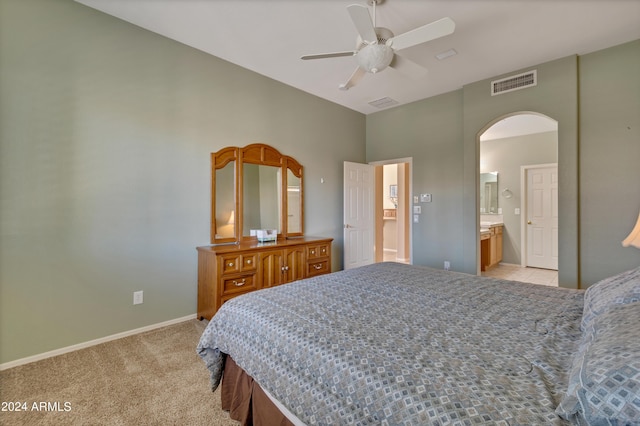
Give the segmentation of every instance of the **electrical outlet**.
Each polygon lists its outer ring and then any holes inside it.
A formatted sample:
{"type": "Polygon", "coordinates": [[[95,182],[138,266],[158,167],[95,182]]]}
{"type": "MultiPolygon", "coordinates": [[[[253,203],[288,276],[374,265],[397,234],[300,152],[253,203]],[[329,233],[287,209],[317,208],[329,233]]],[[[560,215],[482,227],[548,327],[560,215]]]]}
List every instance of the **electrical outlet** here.
{"type": "Polygon", "coordinates": [[[448,261],[444,261],[444,269],[448,271],[450,270],[450,262],[448,261]]]}
{"type": "Polygon", "coordinates": [[[144,303],[143,302],[143,291],[137,291],[133,293],[133,304],[135,305],[144,303]]]}

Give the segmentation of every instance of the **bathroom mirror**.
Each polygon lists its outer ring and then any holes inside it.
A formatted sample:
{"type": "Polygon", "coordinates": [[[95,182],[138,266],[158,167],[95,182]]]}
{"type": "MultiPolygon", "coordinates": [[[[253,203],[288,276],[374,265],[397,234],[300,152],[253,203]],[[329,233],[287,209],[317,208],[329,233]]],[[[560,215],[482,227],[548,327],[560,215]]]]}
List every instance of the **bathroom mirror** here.
{"type": "Polygon", "coordinates": [[[490,172],[486,173],[480,173],[480,214],[498,214],[499,210],[498,199],[498,172],[490,172]]]}
{"type": "Polygon", "coordinates": [[[252,144],[245,147],[227,147],[211,154],[212,174],[212,186],[211,243],[237,243],[244,240],[256,240],[255,229],[276,229],[279,239],[303,235],[303,168],[296,160],[279,152],[274,148],[264,144],[252,144]]]}

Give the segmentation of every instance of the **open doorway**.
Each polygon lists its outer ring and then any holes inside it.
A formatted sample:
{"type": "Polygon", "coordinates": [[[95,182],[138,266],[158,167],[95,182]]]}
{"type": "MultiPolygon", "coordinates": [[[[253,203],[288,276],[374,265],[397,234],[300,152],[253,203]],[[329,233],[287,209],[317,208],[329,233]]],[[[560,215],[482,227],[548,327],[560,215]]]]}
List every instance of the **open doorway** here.
{"type": "Polygon", "coordinates": [[[409,219],[411,206],[411,158],[373,162],[368,164],[344,162],[344,225],[344,268],[346,269],[387,260],[411,264],[411,223],[409,219]]]}
{"type": "Polygon", "coordinates": [[[382,183],[375,186],[382,203],[382,208],[378,205],[376,209],[378,217],[376,221],[376,235],[380,237],[376,242],[376,261],[391,261],[406,263],[410,263],[409,246],[408,205],[409,195],[407,186],[409,168],[407,163],[394,163],[377,166],[377,177],[382,171],[382,183]],[[383,213],[379,216],[380,209],[383,213]]]}
{"type": "Polygon", "coordinates": [[[410,239],[411,231],[410,213],[411,207],[411,158],[403,158],[369,163],[375,167],[376,192],[375,211],[375,262],[390,261],[405,263],[411,263],[411,243],[410,239]]]}
{"type": "MultiPolygon", "coordinates": [[[[527,209],[531,204],[530,184],[527,183],[527,174],[522,170],[534,170],[541,165],[558,163],[558,122],[548,117],[537,113],[521,112],[498,118],[479,135],[479,182],[487,187],[482,175],[495,176],[496,182],[489,197],[485,188],[479,188],[480,200],[478,210],[481,234],[481,258],[479,268],[483,270],[483,275],[533,282],[527,277],[543,275],[546,282],[549,278],[549,273],[533,274],[534,270],[528,266],[527,258],[532,249],[532,238],[528,228],[533,228],[534,221],[527,209]],[[485,271],[482,253],[490,245],[482,239],[489,225],[501,224],[500,234],[496,233],[499,244],[501,261],[485,271]],[[502,272],[510,274],[502,276],[502,272]],[[482,199],[484,193],[486,200],[482,199]]],[[[549,193],[556,197],[556,202],[549,203],[551,215],[557,219],[557,172],[548,176],[556,178],[555,185],[549,193]]],[[[556,247],[549,250],[557,256],[557,225],[545,242],[553,240],[556,247]]],[[[550,283],[557,285],[557,265],[550,283]]],[[[535,194],[543,194],[540,190],[535,194]]]]}

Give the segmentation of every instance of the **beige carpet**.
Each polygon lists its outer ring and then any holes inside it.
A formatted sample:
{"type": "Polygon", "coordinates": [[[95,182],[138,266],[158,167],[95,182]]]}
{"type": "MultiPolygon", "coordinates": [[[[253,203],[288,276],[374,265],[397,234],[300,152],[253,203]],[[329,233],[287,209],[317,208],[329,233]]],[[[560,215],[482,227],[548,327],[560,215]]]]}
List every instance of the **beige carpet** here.
{"type": "Polygon", "coordinates": [[[0,372],[0,396],[3,404],[0,419],[1,425],[228,425],[238,426],[220,407],[219,392],[211,393],[208,370],[194,350],[205,325],[202,321],[192,320],[14,368],[0,372]],[[28,412],[3,411],[15,402],[26,403],[28,412]],[[33,411],[34,403],[50,409],[55,411],[33,411]]]}

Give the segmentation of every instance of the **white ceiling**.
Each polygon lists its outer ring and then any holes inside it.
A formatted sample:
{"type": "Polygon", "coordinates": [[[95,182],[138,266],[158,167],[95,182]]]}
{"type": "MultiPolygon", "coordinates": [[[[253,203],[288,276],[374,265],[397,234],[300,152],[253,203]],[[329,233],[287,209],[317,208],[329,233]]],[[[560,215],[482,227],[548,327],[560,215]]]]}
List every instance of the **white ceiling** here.
{"type": "Polygon", "coordinates": [[[557,131],[558,127],[558,122],[545,116],[534,114],[517,114],[503,119],[497,122],[487,129],[480,137],[480,141],[484,141],[546,132],[557,131]]]}
{"type": "Polygon", "coordinates": [[[377,7],[377,25],[389,28],[397,35],[448,15],[457,24],[454,34],[401,51],[403,56],[428,68],[427,75],[417,80],[405,76],[393,68],[374,74],[367,74],[358,85],[347,91],[338,90],[338,85],[347,81],[356,66],[355,58],[347,57],[302,61],[299,57],[306,54],[354,50],[357,34],[345,7],[353,3],[367,4],[364,0],[75,0],[81,3],[307,92],[365,114],[381,111],[367,103],[386,96],[404,104],[459,89],[464,85],[574,54],[581,55],[640,38],[640,0],[386,0],[377,7]],[[435,55],[454,48],[459,54],[441,61],[435,55]]]}

